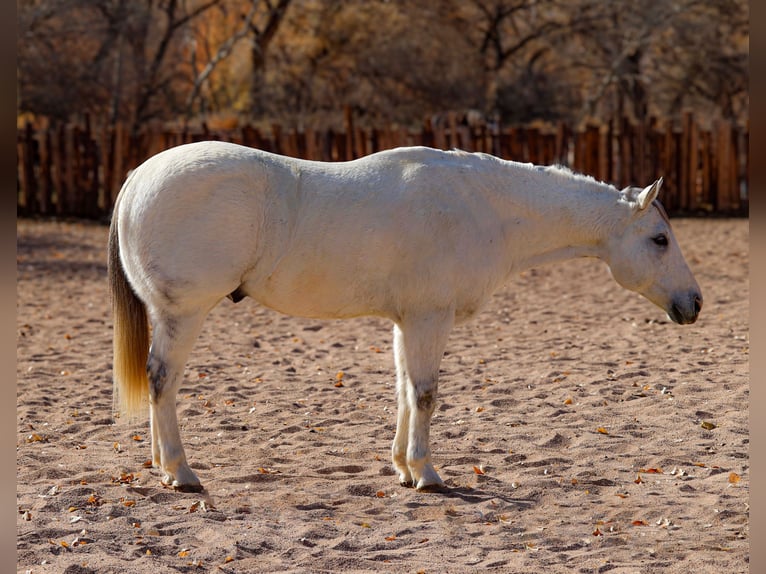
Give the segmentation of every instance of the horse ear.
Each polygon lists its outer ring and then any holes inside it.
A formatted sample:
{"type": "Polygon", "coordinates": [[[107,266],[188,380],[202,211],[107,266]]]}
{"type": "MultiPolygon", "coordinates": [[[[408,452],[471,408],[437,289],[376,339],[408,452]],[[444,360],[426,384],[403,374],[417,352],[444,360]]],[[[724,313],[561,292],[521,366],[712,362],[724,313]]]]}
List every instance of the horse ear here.
{"type": "Polygon", "coordinates": [[[636,204],[639,210],[643,210],[651,204],[656,199],[664,179],[661,177],[653,183],[642,190],[638,195],[636,199],[636,204]]]}

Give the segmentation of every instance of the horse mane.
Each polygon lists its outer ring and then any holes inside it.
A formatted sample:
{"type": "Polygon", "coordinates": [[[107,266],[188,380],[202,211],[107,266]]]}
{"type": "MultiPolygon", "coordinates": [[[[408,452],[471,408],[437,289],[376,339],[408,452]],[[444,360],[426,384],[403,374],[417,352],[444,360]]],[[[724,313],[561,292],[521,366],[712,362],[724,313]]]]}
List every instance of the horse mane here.
{"type": "Polygon", "coordinates": [[[467,157],[485,155],[489,154],[483,154],[474,152],[470,152],[459,148],[453,148],[449,150],[448,149],[448,153],[453,155],[457,157],[467,157]]]}
{"type": "Polygon", "coordinates": [[[668,224],[670,224],[669,218],[667,213],[664,207],[660,201],[659,199],[655,199],[652,203],[658,210],[660,214],[664,221],[668,224]]]}
{"type": "MultiPolygon", "coordinates": [[[[619,191],[616,187],[605,182],[602,182],[589,175],[575,172],[569,167],[559,164],[548,166],[537,166],[538,170],[547,172],[557,176],[562,179],[566,178],[566,180],[584,182],[588,184],[594,189],[608,189],[614,191],[619,191]]],[[[659,199],[655,199],[651,204],[659,211],[660,215],[665,222],[670,224],[668,215],[664,207],[659,199]]]]}
{"type": "Polygon", "coordinates": [[[471,152],[457,148],[453,148],[447,152],[457,157],[467,158],[472,157],[487,160],[493,160],[502,163],[510,162],[522,166],[526,166],[528,169],[549,174],[555,176],[561,180],[584,182],[590,184],[607,187],[614,187],[609,184],[600,181],[589,175],[577,172],[562,164],[542,165],[538,165],[530,163],[524,163],[511,160],[506,160],[493,155],[481,152],[471,152]]]}
{"type": "Polygon", "coordinates": [[[609,184],[598,180],[590,175],[576,172],[569,167],[561,164],[555,164],[548,166],[536,166],[536,170],[547,173],[556,177],[560,180],[564,180],[572,182],[584,183],[594,187],[607,188],[615,188],[609,184]]]}
{"type": "MultiPolygon", "coordinates": [[[[608,191],[614,193],[620,193],[619,189],[609,183],[601,181],[590,175],[578,172],[563,164],[539,165],[503,159],[493,155],[481,152],[471,152],[457,148],[452,148],[447,152],[455,157],[466,158],[473,158],[501,163],[506,163],[510,162],[528,169],[533,172],[543,173],[552,177],[558,182],[562,189],[570,188],[574,186],[583,186],[595,191],[608,191]]],[[[657,206],[664,218],[668,218],[662,206],[657,206]]],[[[660,203],[656,199],[654,203],[660,203]]]]}

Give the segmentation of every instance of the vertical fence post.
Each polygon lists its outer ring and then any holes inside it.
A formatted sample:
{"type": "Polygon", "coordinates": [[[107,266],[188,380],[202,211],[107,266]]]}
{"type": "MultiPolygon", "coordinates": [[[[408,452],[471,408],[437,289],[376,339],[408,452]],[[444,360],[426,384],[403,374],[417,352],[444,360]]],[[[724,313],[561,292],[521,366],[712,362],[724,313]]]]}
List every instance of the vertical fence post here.
{"type": "Polygon", "coordinates": [[[449,149],[456,148],[460,148],[460,142],[458,141],[457,126],[456,113],[453,111],[448,112],[449,137],[448,142],[449,149]]]}
{"type": "Polygon", "coordinates": [[[114,205],[115,202],[123,183],[126,178],[124,158],[125,150],[125,131],[123,123],[119,121],[115,123],[113,131],[114,145],[112,159],[112,184],[110,190],[110,204],[114,205]]]}
{"type": "Polygon", "coordinates": [[[557,151],[558,157],[558,161],[563,165],[572,165],[574,161],[574,146],[575,136],[572,128],[563,122],[560,122],[557,137],[557,146],[560,146],[557,151]]]}
{"type": "Polygon", "coordinates": [[[689,130],[688,171],[689,182],[688,201],[687,210],[692,211],[698,210],[701,194],[699,186],[699,141],[697,124],[691,119],[688,126],[689,130]]]}
{"type": "Polygon", "coordinates": [[[603,181],[614,183],[615,174],[614,137],[615,139],[614,119],[612,118],[608,121],[604,139],[604,152],[605,158],[603,162],[604,164],[604,177],[603,181]]]}
{"type": "Polygon", "coordinates": [[[731,167],[730,164],[731,142],[731,133],[729,121],[719,120],[716,126],[718,144],[717,149],[717,157],[718,161],[716,178],[717,196],[717,209],[724,211],[730,211],[733,207],[732,202],[730,180],[731,167]]]}
{"type": "Polygon", "coordinates": [[[748,177],[749,173],[749,119],[743,129],[742,140],[742,146],[740,149],[741,158],[739,163],[741,164],[740,179],[738,183],[738,194],[740,185],[744,188],[745,195],[744,200],[744,205],[741,205],[741,209],[749,207],[749,192],[750,194],[748,177]]]}
{"type": "Polygon", "coordinates": [[[639,182],[643,185],[647,185],[657,179],[661,174],[661,169],[662,143],[663,145],[662,133],[658,127],[657,120],[655,117],[651,117],[647,128],[646,141],[648,157],[648,170],[647,179],[643,182],[639,182]]]}
{"type": "Polygon", "coordinates": [[[689,160],[691,147],[691,125],[693,122],[693,116],[691,112],[685,112],[682,117],[680,146],[679,155],[679,191],[678,196],[679,204],[679,208],[683,210],[688,210],[690,205],[691,172],[689,160]]]}
{"type": "Polygon", "coordinates": [[[36,162],[36,152],[35,139],[33,133],[33,128],[30,122],[26,122],[25,128],[21,137],[17,139],[17,156],[20,166],[19,181],[21,188],[21,200],[23,207],[22,214],[35,215],[39,207],[38,196],[38,186],[34,166],[36,162]]]}
{"type": "Polygon", "coordinates": [[[676,209],[678,190],[678,179],[677,174],[674,168],[675,146],[673,122],[669,121],[665,127],[663,135],[663,154],[661,160],[661,174],[664,178],[663,193],[663,202],[667,209],[671,211],[676,209]]]}
{"type": "Polygon", "coordinates": [[[541,163],[539,156],[539,132],[537,128],[533,127],[529,127],[524,130],[524,134],[527,142],[527,154],[526,161],[535,164],[541,163]]]}
{"type": "Polygon", "coordinates": [[[51,209],[53,189],[51,175],[51,136],[49,127],[46,121],[46,125],[42,127],[38,135],[39,151],[39,214],[44,216],[49,214],[51,209]]]}
{"type": "Polygon", "coordinates": [[[447,137],[445,132],[445,128],[441,125],[437,125],[433,130],[433,147],[444,150],[444,149],[448,149],[447,137]]]}
{"type": "Polygon", "coordinates": [[[344,145],[345,149],[345,153],[342,160],[349,160],[354,159],[355,148],[354,143],[354,125],[352,109],[350,105],[346,105],[344,108],[344,120],[345,140],[344,145]]]}
{"type": "Polygon", "coordinates": [[[53,146],[54,152],[54,183],[56,191],[56,214],[61,215],[65,214],[67,189],[66,172],[66,165],[68,158],[66,154],[65,141],[65,125],[62,123],[58,123],[55,130],[53,146]]]}
{"type": "Polygon", "coordinates": [[[113,159],[114,145],[113,132],[106,121],[100,128],[100,165],[101,169],[100,202],[99,204],[102,214],[109,214],[112,208],[111,197],[111,192],[113,185],[113,179],[114,175],[112,157],[113,159]]]}
{"type": "Polygon", "coordinates": [[[620,159],[620,187],[623,188],[629,185],[634,185],[634,176],[633,165],[634,155],[632,132],[632,127],[627,116],[620,118],[620,139],[619,143],[620,159]]]}
{"type": "Polygon", "coordinates": [[[700,208],[707,211],[712,211],[714,203],[711,193],[712,189],[713,157],[714,151],[712,147],[712,134],[710,130],[704,130],[699,133],[700,151],[700,177],[701,181],[699,203],[700,208]]]}

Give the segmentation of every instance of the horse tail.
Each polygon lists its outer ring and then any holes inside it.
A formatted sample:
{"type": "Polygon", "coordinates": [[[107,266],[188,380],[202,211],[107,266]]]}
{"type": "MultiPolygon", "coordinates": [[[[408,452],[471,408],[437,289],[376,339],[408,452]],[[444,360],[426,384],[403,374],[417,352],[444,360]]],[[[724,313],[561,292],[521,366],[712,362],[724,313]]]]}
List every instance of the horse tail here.
{"type": "Polygon", "coordinates": [[[117,207],[116,203],[110,227],[108,245],[108,275],[113,317],[113,395],[116,411],[131,419],[145,409],[148,402],[148,391],[149,385],[146,367],[150,344],[148,319],[145,305],[137,296],[128,281],[121,262],[118,236],[117,207]]]}

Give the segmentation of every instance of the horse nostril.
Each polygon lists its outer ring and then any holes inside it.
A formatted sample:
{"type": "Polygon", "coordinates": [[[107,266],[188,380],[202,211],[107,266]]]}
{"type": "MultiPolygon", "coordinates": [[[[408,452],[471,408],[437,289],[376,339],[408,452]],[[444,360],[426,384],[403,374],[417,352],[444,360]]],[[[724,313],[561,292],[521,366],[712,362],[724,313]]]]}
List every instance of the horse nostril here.
{"type": "Polygon", "coordinates": [[[696,314],[700,314],[699,313],[702,307],[702,297],[699,295],[695,295],[694,300],[695,315],[696,314]]]}

